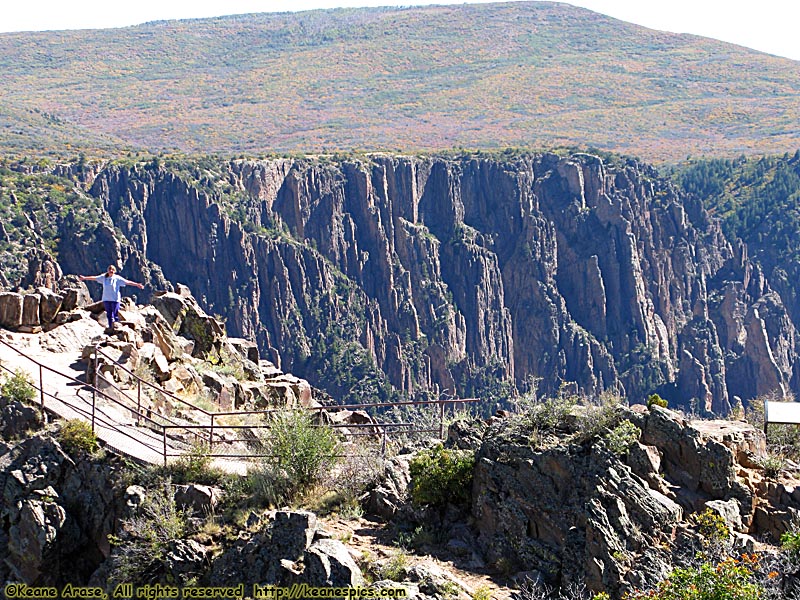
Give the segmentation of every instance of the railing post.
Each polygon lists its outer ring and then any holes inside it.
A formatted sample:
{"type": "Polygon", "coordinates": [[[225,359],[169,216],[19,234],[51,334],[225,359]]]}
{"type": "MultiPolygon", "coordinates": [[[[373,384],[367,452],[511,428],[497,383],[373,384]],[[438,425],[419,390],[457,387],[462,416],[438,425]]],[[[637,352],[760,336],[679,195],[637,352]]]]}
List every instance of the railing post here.
{"type": "Polygon", "coordinates": [[[137,378],[137,402],[136,421],[136,425],[138,428],[141,424],[141,379],[137,378]]]}
{"type": "Polygon", "coordinates": [[[440,421],[439,426],[439,438],[443,440],[444,434],[444,419],[445,405],[445,401],[440,399],[439,402],[440,409],[439,420],[440,421]]]}
{"type": "Polygon", "coordinates": [[[96,397],[98,378],[98,346],[99,345],[95,344],[94,349],[94,367],[92,391],[92,401],[91,424],[91,428],[93,434],[95,431],[95,417],[96,397]]]}
{"type": "Polygon", "coordinates": [[[40,400],[40,410],[43,423],[45,420],[45,402],[44,393],[43,372],[42,365],[40,364],[38,365],[39,371],[39,378],[40,400]]]}
{"type": "Polygon", "coordinates": [[[91,423],[91,430],[94,435],[95,432],[95,418],[96,396],[96,387],[93,387],[92,392],[92,400],[91,423]]]}
{"type": "Polygon", "coordinates": [[[163,464],[165,468],[167,465],[167,427],[162,425],[163,435],[163,464]]]}
{"type": "Polygon", "coordinates": [[[212,451],[213,443],[214,419],[214,413],[210,413],[210,419],[209,442],[209,453],[213,452],[212,451]]]}
{"type": "Polygon", "coordinates": [[[93,381],[92,383],[93,387],[97,388],[99,365],[98,349],[98,345],[95,343],[94,350],[94,366],[93,381]]]}
{"type": "Polygon", "coordinates": [[[382,458],[385,458],[387,441],[387,426],[384,424],[383,428],[381,449],[382,458]]]}

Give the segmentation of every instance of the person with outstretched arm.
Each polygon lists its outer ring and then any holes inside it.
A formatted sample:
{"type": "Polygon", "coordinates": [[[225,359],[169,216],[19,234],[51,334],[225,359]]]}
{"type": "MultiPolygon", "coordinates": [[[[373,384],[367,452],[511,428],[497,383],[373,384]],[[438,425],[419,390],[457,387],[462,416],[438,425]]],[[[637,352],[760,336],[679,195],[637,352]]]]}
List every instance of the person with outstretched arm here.
{"type": "Polygon", "coordinates": [[[116,274],[116,268],[113,264],[108,266],[107,273],[95,276],[89,276],[79,275],[79,279],[82,281],[92,280],[103,284],[103,294],[102,299],[108,320],[108,325],[109,329],[114,329],[114,323],[120,321],[119,314],[118,314],[121,301],[121,288],[129,285],[143,289],[143,284],[128,280],[116,274]]]}

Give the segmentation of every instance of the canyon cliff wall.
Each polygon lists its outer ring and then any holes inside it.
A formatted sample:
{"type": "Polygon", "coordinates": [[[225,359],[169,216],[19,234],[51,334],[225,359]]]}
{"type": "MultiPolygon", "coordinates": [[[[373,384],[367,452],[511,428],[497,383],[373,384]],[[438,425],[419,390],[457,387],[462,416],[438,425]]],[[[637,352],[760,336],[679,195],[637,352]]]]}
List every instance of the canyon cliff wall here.
{"type": "Polygon", "coordinates": [[[174,165],[105,166],[86,180],[90,194],[101,201],[108,218],[88,235],[63,222],[57,257],[65,272],[86,272],[117,260],[127,277],[145,281],[151,289],[185,282],[208,311],[225,317],[230,335],[255,338],[263,355],[343,400],[432,393],[502,395],[512,381],[521,387],[539,377],[539,388],[551,392],[564,388],[594,395],[610,389],[640,402],[655,391],[677,403],[719,413],[728,412],[736,396],[747,400],[765,392],[798,389],[795,328],[779,298],[741,244],[731,245],[699,203],[683,200],[652,168],[631,160],[607,163],[595,156],[542,154],[500,158],[432,158],[385,156],[343,161],[278,159],[174,165]]]}

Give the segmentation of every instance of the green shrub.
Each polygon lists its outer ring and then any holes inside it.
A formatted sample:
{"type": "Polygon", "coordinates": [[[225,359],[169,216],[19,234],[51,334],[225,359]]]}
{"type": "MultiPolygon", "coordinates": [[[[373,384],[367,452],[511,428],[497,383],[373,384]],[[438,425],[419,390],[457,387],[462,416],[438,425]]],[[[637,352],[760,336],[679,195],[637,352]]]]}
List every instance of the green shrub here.
{"type": "Polygon", "coordinates": [[[800,561],[800,530],[795,522],[790,530],[782,534],[780,538],[781,546],[790,559],[795,564],[800,561]]]}
{"type": "Polygon", "coordinates": [[[174,540],[182,539],[190,534],[188,513],[177,508],[171,488],[171,482],[167,481],[157,489],[149,490],[135,516],[122,522],[121,536],[109,536],[109,540],[115,548],[111,558],[111,581],[115,583],[124,582],[146,582],[149,575],[158,571],[166,559],[170,543],[174,540]]]}
{"type": "Polygon", "coordinates": [[[276,413],[272,418],[269,429],[262,442],[264,452],[267,456],[262,463],[261,467],[253,476],[257,478],[266,498],[271,498],[272,503],[281,503],[281,500],[289,500],[309,488],[320,480],[324,472],[331,469],[338,460],[339,444],[333,428],[315,425],[309,412],[302,410],[287,410],[276,413]]]}
{"type": "Polygon", "coordinates": [[[698,567],[682,568],[676,569],[652,591],[635,591],[623,597],[627,600],[758,600],[764,597],[765,589],[755,581],[758,568],[758,558],[753,555],[742,555],[741,559],[726,558],[716,565],[704,563],[698,567]]]}
{"type": "Polygon", "coordinates": [[[90,424],[80,419],[74,419],[65,421],[58,435],[59,441],[67,452],[81,451],[91,453],[95,452],[99,448],[97,437],[92,431],[90,424]]]}
{"type": "Polygon", "coordinates": [[[577,423],[578,430],[575,437],[578,442],[582,442],[592,440],[613,430],[619,424],[623,402],[621,397],[613,395],[603,395],[594,403],[588,403],[582,407],[577,423]]]}
{"type": "Polygon", "coordinates": [[[718,514],[708,507],[704,512],[695,514],[693,518],[698,527],[699,532],[706,544],[718,544],[727,542],[731,534],[730,530],[724,519],[718,514]]]}
{"type": "Polygon", "coordinates": [[[522,417],[526,424],[536,431],[544,431],[564,428],[573,409],[576,403],[573,398],[559,397],[561,398],[549,398],[542,401],[533,402],[528,404],[521,403],[521,407],[523,411],[522,417]]]}
{"type": "Polygon", "coordinates": [[[766,454],[755,457],[755,462],[764,472],[765,477],[771,479],[775,479],[786,466],[786,458],[780,454],[776,453],[768,452],[766,454]]]}
{"type": "Polygon", "coordinates": [[[406,554],[402,551],[398,551],[383,565],[379,569],[379,574],[382,579],[398,582],[402,582],[409,567],[409,560],[406,554]]]}
{"type": "Polygon", "coordinates": [[[195,443],[187,453],[181,456],[175,461],[167,465],[164,469],[164,475],[170,478],[173,482],[178,484],[197,483],[205,485],[216,485],[225,477],[225,473],[220,469],[212,466],[209,446],[204,443],[195,443]]]}
{"type": "Polygon", "coordinates": [[[446,449],[440,444],[433,449],[419,452],[410,462],[411,486],[410,490],[412,501],[417,506],[425,505],[443,506],[448,503],[463,504],[469,502],[471,495],[472,480],[475,461],[474,452],[465,450],[446,449]]]}
{"type": "Polygon", "coordinates": [[[606,434],[605,438],[608,449],[613,453],[619,456],[626,454],[630,449],[639,439],[641,432],[639,428],[629,420],[626,419],[606,434]]]}
{"type": "Polygon", "coordinates": [[[358,450],[359,454],[349,454],[339,459],[335,468],[323,471],[322,484],[329,490],[335,490],[340,504],[351,509],[358,505],[358,500],[364,493],[378,482],[384,473],[384,461],[380,454],[379,448],[370,448],[363,442],[358,450]]]}
{"type": "Polygon", "coordinates": [[[7,401],[17,401],[23,403],[30,403],[37,395],[37,390],[34,386],[32,381],[27,373],[17,368],[13,375],[6,375],[3,383],[0,387],[0,396],[7,401]]]}
{"type": "Polygon", "coordinates": [[[647,407],[650,408],[653,406],[657,406],[667,408],[668,404],[667,400],[663,399],[656,393],[654,393],[647,398],[647,407]]]}
{"type": "Polygon", "coordinates": [[[487,586],[481,586],[473,591],[472,596],[472,600],[492,600],[492,596],[491,589],[487,586]]]}

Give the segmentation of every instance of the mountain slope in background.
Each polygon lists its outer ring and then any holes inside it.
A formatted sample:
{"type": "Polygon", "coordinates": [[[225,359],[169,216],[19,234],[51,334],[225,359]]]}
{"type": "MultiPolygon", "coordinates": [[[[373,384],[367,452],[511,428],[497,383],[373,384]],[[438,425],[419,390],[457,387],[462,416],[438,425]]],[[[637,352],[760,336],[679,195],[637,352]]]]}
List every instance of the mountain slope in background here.
{"type": "Polygon", "coordinates": [[[592,146],[660,161],[680,160],[691,154],[781,153],[800,146],[799,64],[711,39],[653,31],[563,4],[543,2],[509,3],[399,8],[344,9],[152,23],[124,29],[0,34],[0,149],[20,153],[128,150],[240,153],[322,152],[383,149],[432,150],[462,146],[475,148],[592,146]]]}

